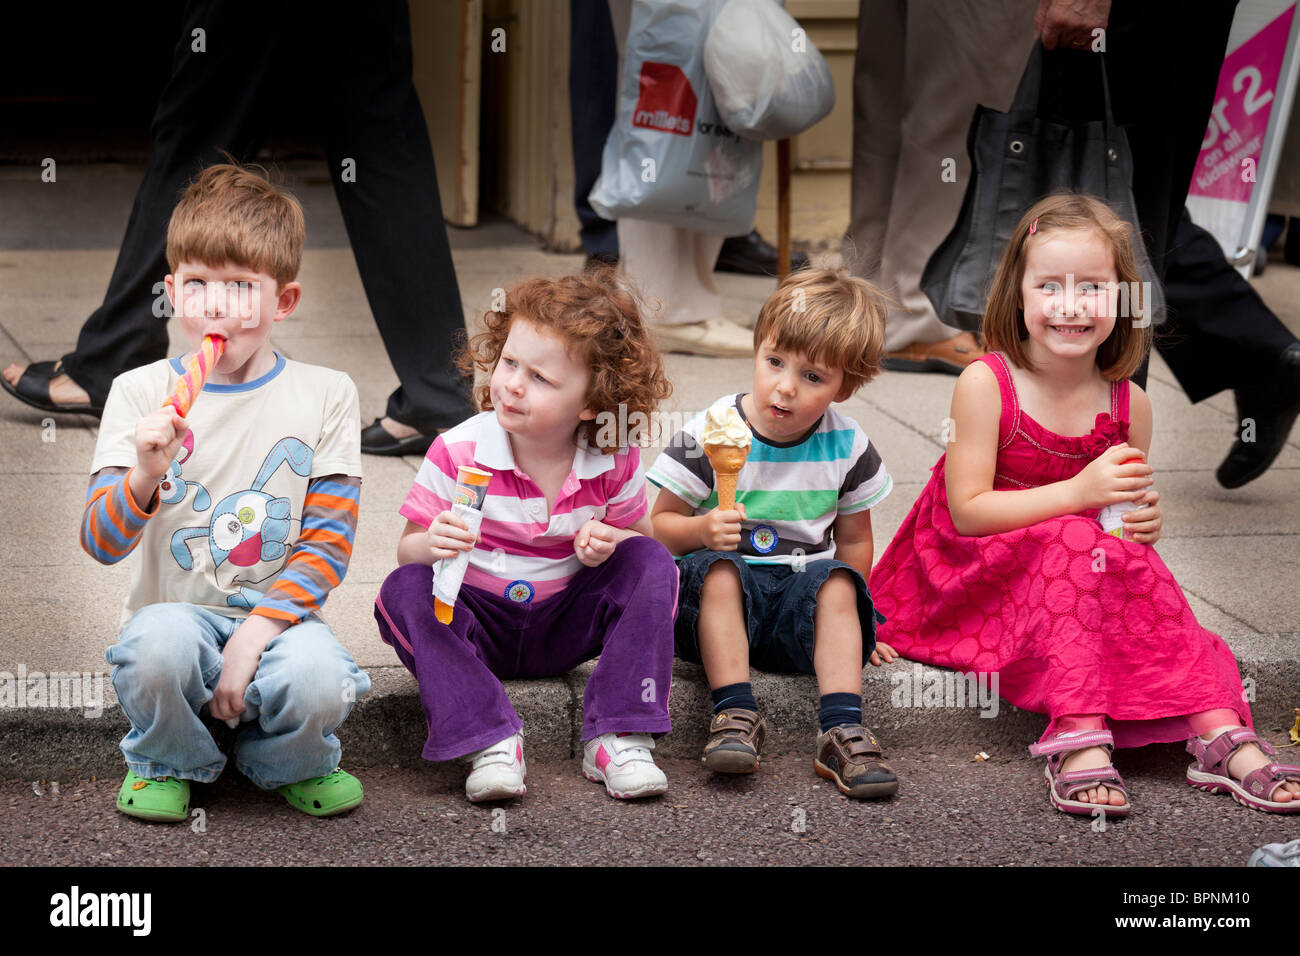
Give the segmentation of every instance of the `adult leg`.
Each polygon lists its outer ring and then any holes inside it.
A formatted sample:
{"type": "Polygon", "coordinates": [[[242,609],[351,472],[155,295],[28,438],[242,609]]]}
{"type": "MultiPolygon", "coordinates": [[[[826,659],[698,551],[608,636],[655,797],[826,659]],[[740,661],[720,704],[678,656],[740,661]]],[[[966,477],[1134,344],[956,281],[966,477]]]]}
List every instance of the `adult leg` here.
{"type": "MultiPolygon", "coordinates": [[[[962,331],[942,324],[919,284],[925,263],[955,223],[970,174],[966,138],[976,103],[1003,110],[1009,108],[1033,43],[1034,0],[1011,0],[1002,4],[940,0],[915,0],[907,4],[901,42],[891,54],[878,49],[884,40],[872,39],[868,59],[879,53],[884,59],[886,76],[896,82],[898,70],[888,60],[902,56],[901,85],[884,114],[899,110],[898,152],[892,181],[883,186],[886,219],[878,280],[901,303],[888,318],[885,352],[900,353],[898,367],[908,369],[907,361],[925,363],[928,352],[908,347],[949,343],[948,348],[934,351],[933,357],[958,371],[981,354],[972,336],[953,341],[962,331]],[[942,177],[947,161],[956,161],[956,182],[946,182],[942,177]]],[[[874,28],[874,8],[859,26],[859,33],[874,28]]],[[[875,130],[855,123],[855,136],[870,137],[875,130]]],[[[882,82],[875,102],[888,95],[882,82]]]]}
{"type": "Polygon", "coordinates": [[[413,83],[409,13],[405,0],[376,0],[346,13],[315,18],[320,41],[310,53],[324,122],[323,139],[335,190],[370,307],[400,384],[388,399],[386,416],[429,436],[474,414],[468,383],[452,361],[453,340],[465,330],[465,319],[446,232],[428,131],[413,83]],[[353,65],[342,82],[336,72],[341,61],[353,65]],[[355,181],[343,180],[344,164],[355,171],[355,181]]]}
{"type": "MultiPolygon", "coordinates": [[[[1300,411],[1300,346],[1217,251],[1217,244],[1186,219],[1185,200],[1214,93],[1236,4],[1135,3],[1129,0],[1112,8],[1129,37],[1123,42],[1125,74],[1115,81],[1124,87],[1116,101],[1117,119],[1133,121],[1134,194],[1151,258],[1166,285],[1171,321],[1156,329],[1154,343],[1193,402],[1232,387],[1238,410],[1238,437],[1216,475],[1226,487],[1239,487],[1263,473],[1280,452],[1300,411]],[[1186,94],[1168,102],[1141,78],[1158,74],[1186,94]],[[1246,431],[1246,419],[1255,424],[1255,434],[1246,431]],[[1121,103],[1132,112],[1119,116],[1121,103]]],[[[1144,385],[1146,366],[1133,378],[1144,385]]]]}
{"type": "MultiPolygon", "coordinates": [[[[751,356],[753,351],[752,334],[747,328],[724,319],[722,299],[713,272],[724,237],[645,220],[623,218],[618,221],[619,270],[648,301],[650,329],[661,350],[713,356],[751,356]]],[[[619,76],[622,83],[622,61],[631,21],[631,0],[610,0],[610,15],[620,60],[619,76]]]]}
{"type": "Polygon", "coordinates": [[[1166,262],[1165,291],[1171,314],[1167,329],[1158,341],[1162,355],[1192,402],[1202,401],[1223,388],[1248,389],[1257,384],[1261,373],[1271,368],[1281,351],[1298,341],[1239,273],[1229,265],[1216,238],[1194,223],[1184,207],[1166,262]],[[1242,328],[1253,332],[1243,339],[1242,328]],[[1182,334],[1184,327],[1192,330],[1190,335],[1182,334]],[[1213,379],[1205,374],[1213,368],[1213,379]]]}
{"type": "Polygon", "coordinates": [[[1300,413],[1300,343],[1265,304],[1251,285],[1228,263],[1217,240],[1193,222],[1185,209],[1172,247],[1167,257],[1166,294],[1171,314],[1165,329],[1155,343],[1191,401],[1198,402],[1225,388],[1233,388],[1238,436],[1215,475],[1226,488],[1238,488],[1264,473],[1282,450],[1300,413]]]}
{"type": "Polygon", "coordinates": [[[323,622],[315,617],[286,628],[269,643],[261,656],[255,676],[245,693],[246,716],[254,719],[245,723],[237,741],[236,766],[261,789],[272,790],[279,786],[329,774],[339,765],[341,746],[335,731],[351,711],[354,702],[370,690],[370,680],[323,622]]]}
{"type": "Polygon", "coordinates": [[[63,356],[61,370],[86,391],[92,404],[102,407],[114,377],[122,372],[165,357],[168,344],[166,314],[155,316],[155,305],[162,295],[161,283],[168,270],[165,254],[167,224],[183,187],[201,168],[221,160],[219,150],[226,149],[238,157],[253,155],[265,135],[266,115],[259,105],[269,100],[263,84],[274,68],[274,55],[281,31],[263,4],[191,0],[186,9],[183,30],[172,56],[172,74],[162,94],[151,127],[152,153],[137,194],[104,302],[83,324],[75,351],[63,356]],[[193,30],[205,30],[203,52],[193,50],[193,30]],[[260,22],[260,29],[249,31],[248,22],[260,22]]]}
{"type": "Polygon", "coordinates": [[[142,778],[172,777],[209,783],[219,777],[226,760],[197,713],[211,700],[222,669],[221,648],[237,625],[231,620],[188,604],[168,603],[145,606],[129,619],[117,641],[106,653],[116,694],[132,726],[120,746],[129,768],[142,778]]]}
{"type": "Polygon", "coordinates": [[[885,0],[870,3],[860,0],[857,24],[858,31],[853,78],[853,100],[850,223],[842,248],[845,265],[856,275],[882,282],[880,271],[902,137],[902,93],[904,77],[904,48],[907,14],[905,0],[885,0]]]}
{"type": "Polygon", "coordinates": [[[570,0],[570,71],[569,80],[572,148],[575,178],[575,208],[579,220],[582,245],[588,255],[618,256],[619,250],[616,223],[602,218],[592,208],[587,198],[600,174],[604,144],[615,118],[618,81],[618,54],[607,0],[570,0]]]}

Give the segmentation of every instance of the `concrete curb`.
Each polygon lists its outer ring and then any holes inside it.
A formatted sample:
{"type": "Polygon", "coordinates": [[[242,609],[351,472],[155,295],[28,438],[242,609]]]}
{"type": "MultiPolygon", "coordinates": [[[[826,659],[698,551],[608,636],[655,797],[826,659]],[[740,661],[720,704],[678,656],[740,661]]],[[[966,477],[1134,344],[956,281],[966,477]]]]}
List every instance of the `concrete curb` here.
{"type": "MultiPolygon", "coordinates": [[[[868,667],[864,672],[864,722],[878,733],[888,753],[959,740],[974,751],[1023,753],[1042,733],[1045,718],[998,701],[995,714],[989,705],[988,686],[973,706],[939,706],[946,689],[948,704],[967,698],[968,685],[952,672],[899,661],[885,669],[868,667]]],[[[120,774],[123,764],[117,745],[129,725],[105,678],[102,715],[87,718],[80,710],[24,707],[0,709],[0,778],[22,780],[72,779],[120,774]]],[[[426,733],[415,681],[403,667],[368,667],[372,691],[359,702],[341,730],[346,768],[418,764],[426,733]]],[[[538,759],[568,759],[581,753],[582,694],[595,662],[587,662],[564,677],[504,682],[510,699],[524,721],[529,756],[538,759]]],[[[816,735],[817,686],[813,676],[753,673],[752,683],[768,726],[766,753],[811,753],[816,735]]],[[[1293,655],[1269,654],[1267,659],[1239,657],[1242,673],[1253,681],[1256,730],[1276,744],[1283,744],[1300,700],[1300,661],[1293,655]]],[[[700,666],[676,661],[670,697],[674,731],[657,741],[657,753],[678,758],[696,758],[703,747],[711,708],[707,684],[700,666]]],[[[235,732],[217,721],[209,722],[220,748],[229,755],[235,732]]],[[[1295,643],[1283,641],[1274,649],[1287,650],[1295,643]]]]}

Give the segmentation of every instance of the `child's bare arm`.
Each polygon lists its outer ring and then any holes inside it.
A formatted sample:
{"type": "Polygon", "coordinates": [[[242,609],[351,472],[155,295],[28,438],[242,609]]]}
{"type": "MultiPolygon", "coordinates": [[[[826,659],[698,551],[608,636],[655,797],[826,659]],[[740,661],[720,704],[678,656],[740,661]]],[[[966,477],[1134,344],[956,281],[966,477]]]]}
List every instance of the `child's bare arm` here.
{"type": "Polygon", "coordinates": [[[1114,446],[1071,479],[1023,490],[993,490],[999,436],[1000,398],[996,376],[984,363],[972,363],[958,379],[950,413],[952,421],[945,467],[946,488],[951,518],[958,534],[980,536],[1020,529],[1054,517],[1122,501],[1138,500],[1147,490],[1151,468],[1142,461],[1123,461],[1130,456],[1141,457],[1142,453],[1129,445],[1114,446]]]}
{"type": "Polygon", "coordinates": [[[874,556],[874,544],[870,510],[864,510],[853,514],[841,514],[836,517],[832,527],[833,538],[836,546],[835,558],[857,570],[865,579],[869,579],[874,556]]]}
{"type": "Polygon", "coordinates": [[[736,550],[740,544],[741,522],[746,518],[743,504],[737,504],[734,510],[722,511],[716,508],[704,515],[696,516],[692,507],[674,494],[661,487],[651,514],[655,538],[665,545],[673,555],[679,556],[704,548],[721,551],[736,550]]]}
{"type": "MultiPolygon", "coordinates": [[[[1139,543],[1153,545],[1160,539],[1162,528],[1162,511],[1158,504],[1159,494],[1152,486],[1140,502],[1140,507],[1122,515],[1126,536],[1139,543]]],[[[1130,416],[1129,445],[1148,453],[1153,431],[1153,417],[1149,399],[1140,387],[1130,381],[1130,416]]]]}

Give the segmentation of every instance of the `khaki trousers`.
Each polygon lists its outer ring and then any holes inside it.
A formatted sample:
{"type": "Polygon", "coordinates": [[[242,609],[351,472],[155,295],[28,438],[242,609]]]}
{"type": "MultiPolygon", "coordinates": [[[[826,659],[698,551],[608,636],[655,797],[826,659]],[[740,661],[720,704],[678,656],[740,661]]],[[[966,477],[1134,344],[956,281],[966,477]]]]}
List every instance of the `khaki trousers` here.
{"type": "Polygon", "coordinates": [[[871,280],[902,305],[891,309],[887,324],[885,351],[897,351],[915,343],[934,343],[954,336],[961,331],[941,323],[919,285],[924,266],[957,218],[971,169],[964,144],[976,104],[1007,111],[1034,41],[1035,0],[860,0],[854,79],[853,160],[850,227],[844,243],[845,264],[856,274],[871,280]],[[955,160],[955,181],[944,181],[945,160],[955,160]]]}

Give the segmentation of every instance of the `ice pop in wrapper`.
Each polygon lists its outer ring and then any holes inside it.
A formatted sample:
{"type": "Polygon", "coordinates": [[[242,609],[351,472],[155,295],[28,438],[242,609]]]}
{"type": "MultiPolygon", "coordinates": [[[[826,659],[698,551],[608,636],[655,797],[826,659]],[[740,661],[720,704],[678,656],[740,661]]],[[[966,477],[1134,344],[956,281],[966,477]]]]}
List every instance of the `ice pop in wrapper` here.
{"type": "MultiPolygon", "coordinates": [[[[453,513],[464,521],[476,537],[482,521],[482,510],[491,476],[490,472],[461,465],[458,469],[457,483],[453,492],[453,513]]],[[[440,560],[434,569],[433,592],[436,618],[443,624],[450,624],[453,617],[453,609],[469,562],[470,551],[462,551],[452,558],[440,560]]]]}
{"type": "Polygon", "coordinates": [[[171,404],[182,418],[187,416],[196,397],[200,393],[211,370],[223,355],[226,345],[226,340],[209,335],[204,337],[200,347],[191,358],[186,367],[185,372],[177,382],[173,393],[164,404],[164,408],[171,404]]]}

